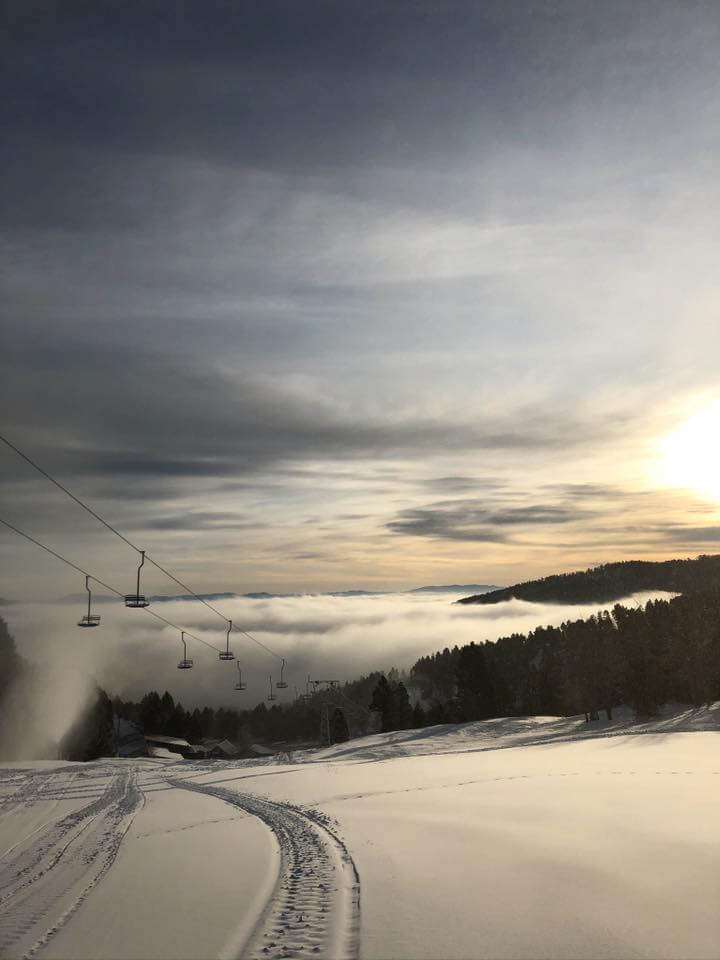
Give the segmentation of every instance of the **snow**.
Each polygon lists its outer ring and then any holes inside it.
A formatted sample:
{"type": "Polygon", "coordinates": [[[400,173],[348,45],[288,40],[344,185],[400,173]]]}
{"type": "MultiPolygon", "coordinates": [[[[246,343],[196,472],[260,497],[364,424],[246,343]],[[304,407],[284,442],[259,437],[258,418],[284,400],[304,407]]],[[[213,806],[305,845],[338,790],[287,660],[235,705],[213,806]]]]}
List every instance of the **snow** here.
{"type": "Polygon", "coordinates": [[[92,909],[80,910],[74,920],[60,931],[41,955],[51,958],[73,958],[80,960],[157,957],[182,958],[237,955],[236,945],[244,943],[273,889],[279,866],[279,851],[273,835],[257,819],[200,794],[169,789],[145,776],[145,804],[136,816],[115,864],[93,894],[92,909]]]}
{"type": "Polygon", "coordinates": [[[451,957],[720,957],[720,704],[701,710],[673,709],[657,721],[634,722],[627,715],[586,725],[583,718],[517,718],[372,736],[329,748],[255,761],[110,760],[87,764],[7,764],[0,769],[0,956],[22,957],[360,956],[364,958],[451,957]]]}
{"type": "Polygon", "coordinates": [[[155,746],[148,742],[147,750],[150,757],[156,758],[176,760],[180,761],[184,759],[181,754],[171,751],[164,747],[155,746]]]}

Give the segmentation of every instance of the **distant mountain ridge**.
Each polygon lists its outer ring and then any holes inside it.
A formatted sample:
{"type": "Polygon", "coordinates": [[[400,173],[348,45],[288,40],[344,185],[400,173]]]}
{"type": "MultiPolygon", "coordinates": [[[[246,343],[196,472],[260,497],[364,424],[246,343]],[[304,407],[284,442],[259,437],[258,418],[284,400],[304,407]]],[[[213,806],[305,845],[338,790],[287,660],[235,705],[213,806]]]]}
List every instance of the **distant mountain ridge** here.
{"type": "Polygon", "coordinates": [[[433,585],[416,588],[405,592],[416,594],[419,593],[455,593],[471,591],[475,591],[480,594],[501,589],[497,585],[485,584],[451,584],[449,585],[433,585]]]}
{"type": "MultiPolygon", "coordinates": [[[[402,591],[373,591],[358,589],[339,591],[295,593],[274,593],[263,591],[256,591],[239,594],[231,592],[173,595],[153,595],[149,598],[151,603],[160,603],[178,601],[191,601],[195,599],[211,602],[234,599],[247,599],[262,600],[316,596],[323,596],[343,598],[378,596],[387,596],[409,594],[446,593],[452,594],[475,591],[479,594],[499,589],[496,585],[478,584],[452,584],[450,585],[429,585],[402,591]]],[[[105,594],[93,593],[93,603],[113,602],[120,599],[105,594]]],[[[87,600],[87,595],[78,593],[62,597],[63,602],[78,602],[87,600]]],[[[8,601],[4,601],[0,597],[0,605],[8,601]]]]}
{"type": "MultiPolygon", "coordinates": [[[[339,591],[292,593],[272,593],[264,591],[247,592],[242,594],[232,593],[201,594],[197,595],[200,599],[209,601],[236,598],[259,599],[292,598],[312,596],[349,597],[380,596],[388,596],[398,594],[449,593],[461,593],[471,591],[475,591],[479,594],[499,589],[496,585],[482,584],[451,584],[449,585],[429,585],[402,591],[376,591],[360,589],[351,589],[339,591]]],[[[154,596],[149,599],[154,602],[160,602],[178,600],[191,600],[195,598],[191,595],[170,595],[168,596],[154,596]]]]}
{"type": "Polygon", "coordinates": [[[624,561],[605,564],[583,571],[554,575],[466,597],[456,601],[462,604],[493,604],[514,599],[545,603],[609,602],[639,591],[660,590],[677,593],[686,593],[720,589],[720,555],[703,555],[698,557],[665,561],[624,561]]]}

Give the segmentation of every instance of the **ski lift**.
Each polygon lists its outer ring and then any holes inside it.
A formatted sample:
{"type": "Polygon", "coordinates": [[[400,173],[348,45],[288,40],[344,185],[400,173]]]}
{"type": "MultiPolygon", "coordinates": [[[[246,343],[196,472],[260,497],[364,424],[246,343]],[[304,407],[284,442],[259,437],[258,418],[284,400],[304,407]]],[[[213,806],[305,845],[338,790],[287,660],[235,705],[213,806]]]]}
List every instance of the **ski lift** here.
{"type": "Polygon", "coordinates": [[[234,687],[235,691],[244,691],[248,685],[242,680],[242,673],[239,661],[237,662],[238,676],[238,680],[234,687]]]}
{"type": "Polygon", "coordinates": [[[303,701],[308,701],[312,699],[312,695],[310,693],[310,686],[311,682],[310,675],[308,675],[306,683],[306,692],[299,697],[303,701]]]}
{"type": "Polygon", "coordinates": [[[187,653],[185,637],[185,633],[183,630],[181,633],[181,640],[183,645],[184,651],[183,659],[178,663],[177,668],[180,669],[191,669],[193,666],[193,660],[187,658],[187,653]]]}
{"type": "Polygon", "coordinates": [[[138,568],[137,575],[137,581],[136,594],[125,595],[124,600],[126,608],[144,608],[149,606],[149,601],[145,596],[140,594],[140,573],[145,561],[145,551],[141,550],[141,562],[138,568]]]}
{"type": "Polygon", "coordinates": [[[267,697],[266,696],[267,701],[273,701],[277,699],[273,692],[272,676],[270,674],[269,681],[269,693],[267,697]]]}
{"type": "Polygon", "coordinates": [[[285,660],[283,657],[281,667],[281,675],[280,679],[276,684],[277,689],[285,689],[288,687],[288,683],[284,679],[285,660]]]}
{"type": "Polygon", "coordinates": [[[89,587],[89,575],[86,575],[86,579],[85,588],[88,594],[88,603],[87,614],[82,617],[78,624],[79,627],[97,627],[99,624],[101,619],[100,615],[94,614],[91,613],[91,591],[89,587]]]}
{"type": "Polygon", "coordinates": [[[219,660],[224,661],[231,661],[236,658],[229,648],[229,636],[232,629],[232,620],[227,620],[228,625],[226,633],[226,651],[219,651],[219,660]]]}

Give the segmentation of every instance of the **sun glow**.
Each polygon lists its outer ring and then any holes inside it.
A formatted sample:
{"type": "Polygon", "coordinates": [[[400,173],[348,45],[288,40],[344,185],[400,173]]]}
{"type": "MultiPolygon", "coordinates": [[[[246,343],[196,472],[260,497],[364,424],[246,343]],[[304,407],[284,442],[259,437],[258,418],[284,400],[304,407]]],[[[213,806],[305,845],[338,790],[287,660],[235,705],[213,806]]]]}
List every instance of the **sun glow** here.
{"type": "Polygon", "coordinates": [[[686,420],[675,430],[660,439],[660,475],[663,482],[671,486],[690,488],[720,501],[720,399],[686,420]]]}

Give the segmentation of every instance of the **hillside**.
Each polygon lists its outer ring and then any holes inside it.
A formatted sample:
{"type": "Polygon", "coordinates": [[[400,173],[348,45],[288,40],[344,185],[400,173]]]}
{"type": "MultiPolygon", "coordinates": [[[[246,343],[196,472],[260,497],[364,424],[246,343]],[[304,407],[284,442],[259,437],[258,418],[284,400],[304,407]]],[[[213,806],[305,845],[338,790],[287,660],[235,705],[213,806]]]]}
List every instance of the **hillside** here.
{"type": "Polygon", "coordinates": [[[0,820],[1,956],[8,960],[32,955],[47,960],[117,960],[122,957],[187,960],[198,957],[301,957],[376,960],[509,960],[543,957],[618,960],[629,957],[718,957],[718,703],[698,710],[675,706],[653,721],[585,722],[583,717],[525,717],[381,734],[319,750],[294,752],[259,761],[99,760],[81,765],[60,762],[0,764],[3,816],[0,820]]]}
{"type": "Polygon", "coordinates": [[[500,589],[496,585],[486,584],[452,584],[448,585],[435,585],[419,587],[407,592],[414,594],[435,593],[459,593],[471,590],[477,593],[484,593],[500,589]]]}
{"type": "Polygon", "coordinates": [[[641,561],[628,561],[606,564],[583,571],[554,575],[463,598],[456,602],[464,604],[494,604],[515,598],[533,602],[571,603],[586,602],[606,603],[639,591],[658,590],[681,593],[719,589],[720,585],[720,555],[704,555],[693,559],[679,559],[659,562],[641,561]]]}

